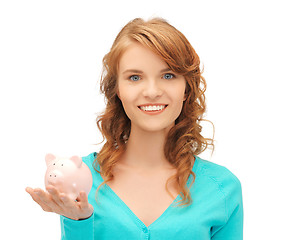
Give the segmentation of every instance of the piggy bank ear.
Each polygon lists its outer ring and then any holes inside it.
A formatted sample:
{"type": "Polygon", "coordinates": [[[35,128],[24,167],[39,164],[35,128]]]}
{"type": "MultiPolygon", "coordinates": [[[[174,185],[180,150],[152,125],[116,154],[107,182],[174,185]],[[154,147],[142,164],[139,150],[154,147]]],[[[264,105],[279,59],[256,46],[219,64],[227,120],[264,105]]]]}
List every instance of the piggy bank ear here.
{"type": "Polygon", "coordinates": [[[78,168],[81,167],[82,163],[82,158],[78,156],[72,156],[70,159],[78,168]]]}
{"type": "Polygon", "coordinates": [[[57,157],[50,153],[48,154],[46,154],[45,159],[47,167],[48,166],[52,163],[52,160],[53,162],[56,158],[57,157]]]}

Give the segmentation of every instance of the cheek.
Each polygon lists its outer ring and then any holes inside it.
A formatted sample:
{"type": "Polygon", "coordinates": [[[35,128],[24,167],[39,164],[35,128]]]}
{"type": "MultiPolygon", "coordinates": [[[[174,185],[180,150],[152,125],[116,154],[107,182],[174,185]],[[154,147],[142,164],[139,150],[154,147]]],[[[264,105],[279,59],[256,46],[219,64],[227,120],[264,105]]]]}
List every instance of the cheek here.
{"type": "Polygon", "coordinates": [[[133,108],[135,101],[135,94],[134,96],[133,91],[129,90],[129,88],[127,88],[127,90],[120,87],[119,92],[119,98],[121,102],[125,112],[127,116],[131,119],[132,111],[133,113],[133,108]]]}
{"type": "Polygon", "coordinates": [[[136,87],[126,83],[123,82],[118,85],[118,87],[117,92],[119,97],[122,102],[127,103],[134,103],[135,99],[136,101],[137,96],[139,96],[140,92],[139,88],[136,87]]]}
{"type": "Polygon", "coordinates": [[[118,83],[117,90],[118,91],[116,91],[119,98],[122,102],[123,102],[126,96],[125,89],[124,91],[123,85],[119,84],[118,83]]]}
{"type": "Polygon", "coordinates": [[[185,100],[185,91],[186,89],[184,85],[182,84],[177,84],[176,86],[171,88],[168,92],[172,97],[175,101],[180,102],[185,100]]]}
{"type": "Polygon", "coordinates": [[[182,110],[183,106],[183,104],[186,98],[185,95],[185,91],[186,89],[184,84],[182,83],[180,84],[176,84],[175,88],[172,88],[171,92],[171,96],[174,108],[178,118],[182,110]]]}
{"type": "Polygon", "coordinates": [[[125,105],[130,103],[132,100],[133,96],[131,95],[131,91],[127,90],[128,91],[123,90],[123,88],[120,88],[119,91],[119,97],[121,101],[124,104],[122,105],[126,104],[125,105]]]}

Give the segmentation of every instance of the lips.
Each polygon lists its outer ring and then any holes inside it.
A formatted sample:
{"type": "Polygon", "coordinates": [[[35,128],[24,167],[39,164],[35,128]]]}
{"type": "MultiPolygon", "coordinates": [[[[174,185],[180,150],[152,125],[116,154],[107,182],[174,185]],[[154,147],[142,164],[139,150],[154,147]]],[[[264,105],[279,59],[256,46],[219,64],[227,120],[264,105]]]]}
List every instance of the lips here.
{"type": "Polygon", "coordinates": [[[152,112],[161,111],[165,109],[168,105],[166,104],[146,104],[138,106],[140,109],[146,112],[152,112]]]}

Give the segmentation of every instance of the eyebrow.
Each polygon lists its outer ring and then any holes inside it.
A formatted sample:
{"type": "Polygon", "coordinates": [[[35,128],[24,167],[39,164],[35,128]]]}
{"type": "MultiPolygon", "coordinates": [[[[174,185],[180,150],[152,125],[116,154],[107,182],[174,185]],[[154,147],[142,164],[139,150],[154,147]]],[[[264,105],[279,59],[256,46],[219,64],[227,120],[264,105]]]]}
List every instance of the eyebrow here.
{"type": "MultiPolygon", "coordinates": [[[[130,72],[133,73],[143,73],[143,71],[136,69],[128,69],[124,71],[123,74],[130,72]]],[[[173,71],[169,68],[164,68],[166,69],[163,69],[159,72],[161,73],[169,71],[173,71]]]]}

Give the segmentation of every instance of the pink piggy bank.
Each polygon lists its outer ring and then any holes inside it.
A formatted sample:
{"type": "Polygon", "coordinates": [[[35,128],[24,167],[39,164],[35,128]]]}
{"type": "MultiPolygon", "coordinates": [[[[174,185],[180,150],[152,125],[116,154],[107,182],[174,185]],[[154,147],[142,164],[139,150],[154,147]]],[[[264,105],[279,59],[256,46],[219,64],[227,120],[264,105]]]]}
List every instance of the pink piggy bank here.
{"type": "Polygon", "coordinates": [[[81,191],[85,191],[88,195],[91,189],[92,185],[92,177],[91,172],[87,165],[83,162],[81,157],[77,156],[73,156],[70,158],[63,158],[57,157],[52,154],[47,154],[45,159],[47,166],[47,170],[45,176],[45,186],[52,185],[57,188],[59,192],[67,194],[72,200],[76,200],[80,192],[81,191]]]}

